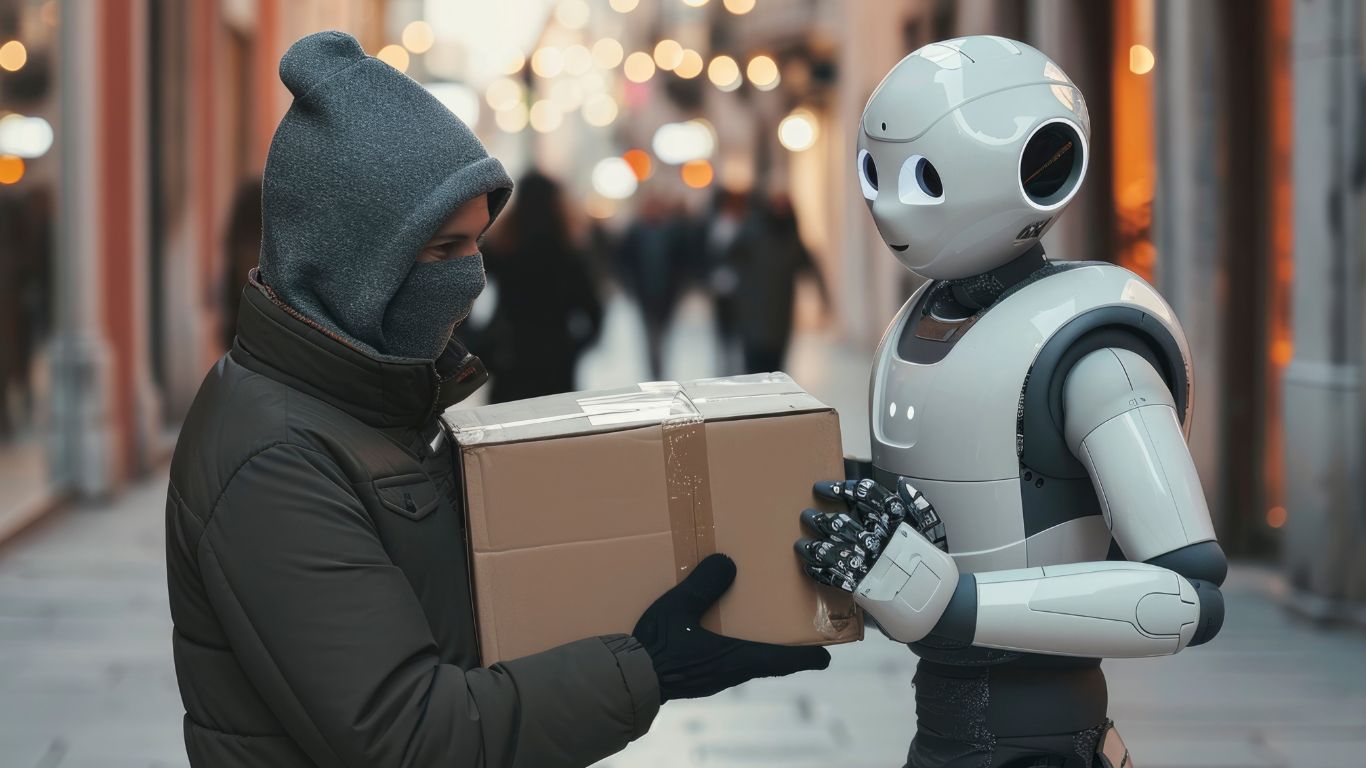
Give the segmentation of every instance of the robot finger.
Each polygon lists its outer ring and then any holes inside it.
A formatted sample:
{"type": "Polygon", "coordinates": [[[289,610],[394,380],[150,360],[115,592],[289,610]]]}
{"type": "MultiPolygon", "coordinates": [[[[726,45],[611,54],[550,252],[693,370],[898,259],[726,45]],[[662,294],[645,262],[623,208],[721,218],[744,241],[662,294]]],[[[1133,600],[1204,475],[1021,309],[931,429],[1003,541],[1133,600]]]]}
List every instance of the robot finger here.
{"type": "Polygon", "coordinates": [[[897,496],[903,502],[906,513],[906,521],[918,530],[941,549],[946,549],[944,524],[929,500],[904,477],[897,477],[897,496]]]}
{"type": "Polygon", "coordinates": [[[827,514],[815,509],[804,510],[801,519],[805,525],[825,538],[861,547],[867,552],[875,554],[880,552],[885,542],[885,538],[880,538],[876,533],[869,531],[848,515],[843,513],[827,514]]]}
{"type": "Polygon", "coordinates": [[[870,562],[866,552],[860,547],[842,542],[823,539],[803,539],[798,540],[795,546],[798,553],[807,565],[823,568],[833,568],[857,578],[866,575],[870,562]]]}
{"type": "Polygon", "coordinates": [[[814,494],[821,498],[844,501],[848,506],[850,511],[867,526],[870,521],[866,518],[871,514],[877,515],[877,522],[885,523],[881,515],[885,513],[888,500],[896,498],[896,492],[887,490],[870,479],[857,480],[827,481],[816,483],[813,487],[814,494]]]}
{"type": "Polygon", "coordinates": [[[852,480],[819,481],[813,485],[813,492],[818,498],[843,501],[852,509],[855,504],[855,489],[860,481],[852,480]]]}
{"type": "Polygon", "coordinates": [[[823,568],[808,565],[803,568],[808,576],[819,583],[853,593],[856,588],[858,582],[850,575],[831,568],[823,568]]]}

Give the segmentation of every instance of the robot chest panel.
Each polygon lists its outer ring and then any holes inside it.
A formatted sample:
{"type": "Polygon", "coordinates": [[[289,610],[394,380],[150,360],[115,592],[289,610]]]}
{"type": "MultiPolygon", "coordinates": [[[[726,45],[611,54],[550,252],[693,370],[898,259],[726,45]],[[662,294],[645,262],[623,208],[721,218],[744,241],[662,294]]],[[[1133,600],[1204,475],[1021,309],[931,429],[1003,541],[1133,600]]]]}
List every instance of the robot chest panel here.
{"type": "Polygon", "coordinates": [[[951,323],[925,317],[921,305],[929,285],[909,299],[889,328],[875,357],[870,405],[874,464],[887,471],[924,479],[961,482],[996,481],[1021,477],[1017,441],[1022,390],[1041,349],[1063,325],[1100,307],[1128,306],[1150,314],[1164,324],[1179,329],[1169,307],[1148,284],[1122,268],[1104,264],[1086,264],[1063,269],[1027,285],[966,321],[951,323]]]}
{"type": "MultiPolygon", "coordinates": [[[[907,361],[894,352],[878,355],[872,397],[874,464],[898,474],[945,481],[992,481],[1018,477],[1018,463],[1015,444],[1017,410],[1021,389],[1035,350],[1032,345],[1014,346],[1010,339],[989,339],[992,329],[981,321],[958,331],[961,335],[943,360],[919,362],[907,361]]],[[[916,333],[908,322],[898,330],[904,333],[916,333]]]]}

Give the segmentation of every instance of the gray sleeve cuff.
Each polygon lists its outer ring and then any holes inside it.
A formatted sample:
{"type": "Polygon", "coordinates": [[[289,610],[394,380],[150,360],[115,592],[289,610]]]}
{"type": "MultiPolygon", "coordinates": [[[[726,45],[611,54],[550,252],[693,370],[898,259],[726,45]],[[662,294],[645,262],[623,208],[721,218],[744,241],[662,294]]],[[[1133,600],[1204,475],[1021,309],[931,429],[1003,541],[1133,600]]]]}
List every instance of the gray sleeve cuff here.
{"type": "Polygon", "coordinates": [[[660,708],[660,695],[658,682],[651,657],[641,644],[633,637],[625,635],[609,635],[600,639],[614,656],[630,699],[633,713],[632,742],[647,732],[660,708]]]}

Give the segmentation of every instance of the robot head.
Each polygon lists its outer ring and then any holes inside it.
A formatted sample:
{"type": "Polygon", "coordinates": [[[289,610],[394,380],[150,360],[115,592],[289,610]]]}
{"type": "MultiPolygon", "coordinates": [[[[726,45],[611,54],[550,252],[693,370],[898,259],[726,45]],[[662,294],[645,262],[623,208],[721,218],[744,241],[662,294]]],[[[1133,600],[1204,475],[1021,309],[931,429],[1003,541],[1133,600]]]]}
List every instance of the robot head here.
{"type": "Polygon", "coordinates": [[[903,265],[930,279],[957,279],[980,274],[1007,263],[1035,245],[1077,193],[1085,176],[1089,152],[1089,117],[1082,93],[1056,64],[1031,46],[994,36],[974,36],[930,44],[908,55],[888,73],[871,97],[863,113],[856,160],[859,184],[881,235],[903,265]]]}

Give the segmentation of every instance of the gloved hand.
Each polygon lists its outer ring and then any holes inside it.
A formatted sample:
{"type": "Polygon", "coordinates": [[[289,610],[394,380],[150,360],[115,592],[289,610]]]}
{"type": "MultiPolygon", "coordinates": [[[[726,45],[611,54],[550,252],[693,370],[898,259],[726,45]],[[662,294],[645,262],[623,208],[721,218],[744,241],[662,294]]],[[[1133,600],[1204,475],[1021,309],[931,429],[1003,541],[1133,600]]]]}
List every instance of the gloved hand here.
{"type": "Polygon", "coordinates": [[[891,491],[868,479],[819,482],[812,489],[818,497],[846,502],[849,513],[827,514],[815,509],[804,510],[801,519],[809,529],[820,535],[817,539],[799,539],[796,548],[803,561],[805,572],[816,581],[852,592],[868,573],[900,524],[905,521],[938,548],[947,552],[947,544],[943,524],[930,502],[904,478],[898,478],[896,491],[891,491]]]}
{"type": "Polygon", "coordinates": [[[721,554],[714,554],[701,561],[690,575],[655,601],[640,618],[632,634],[650,654],[658,678],[662,702],[670,699],[706,697],[754,678],[783,676],[801,671],[827,668],[830,654],[822,647],[795,647],[752,642],[721,636],[700,627],[701,617],[725,592],[735,580],[736,566],[730,558],[721,554]]]}

